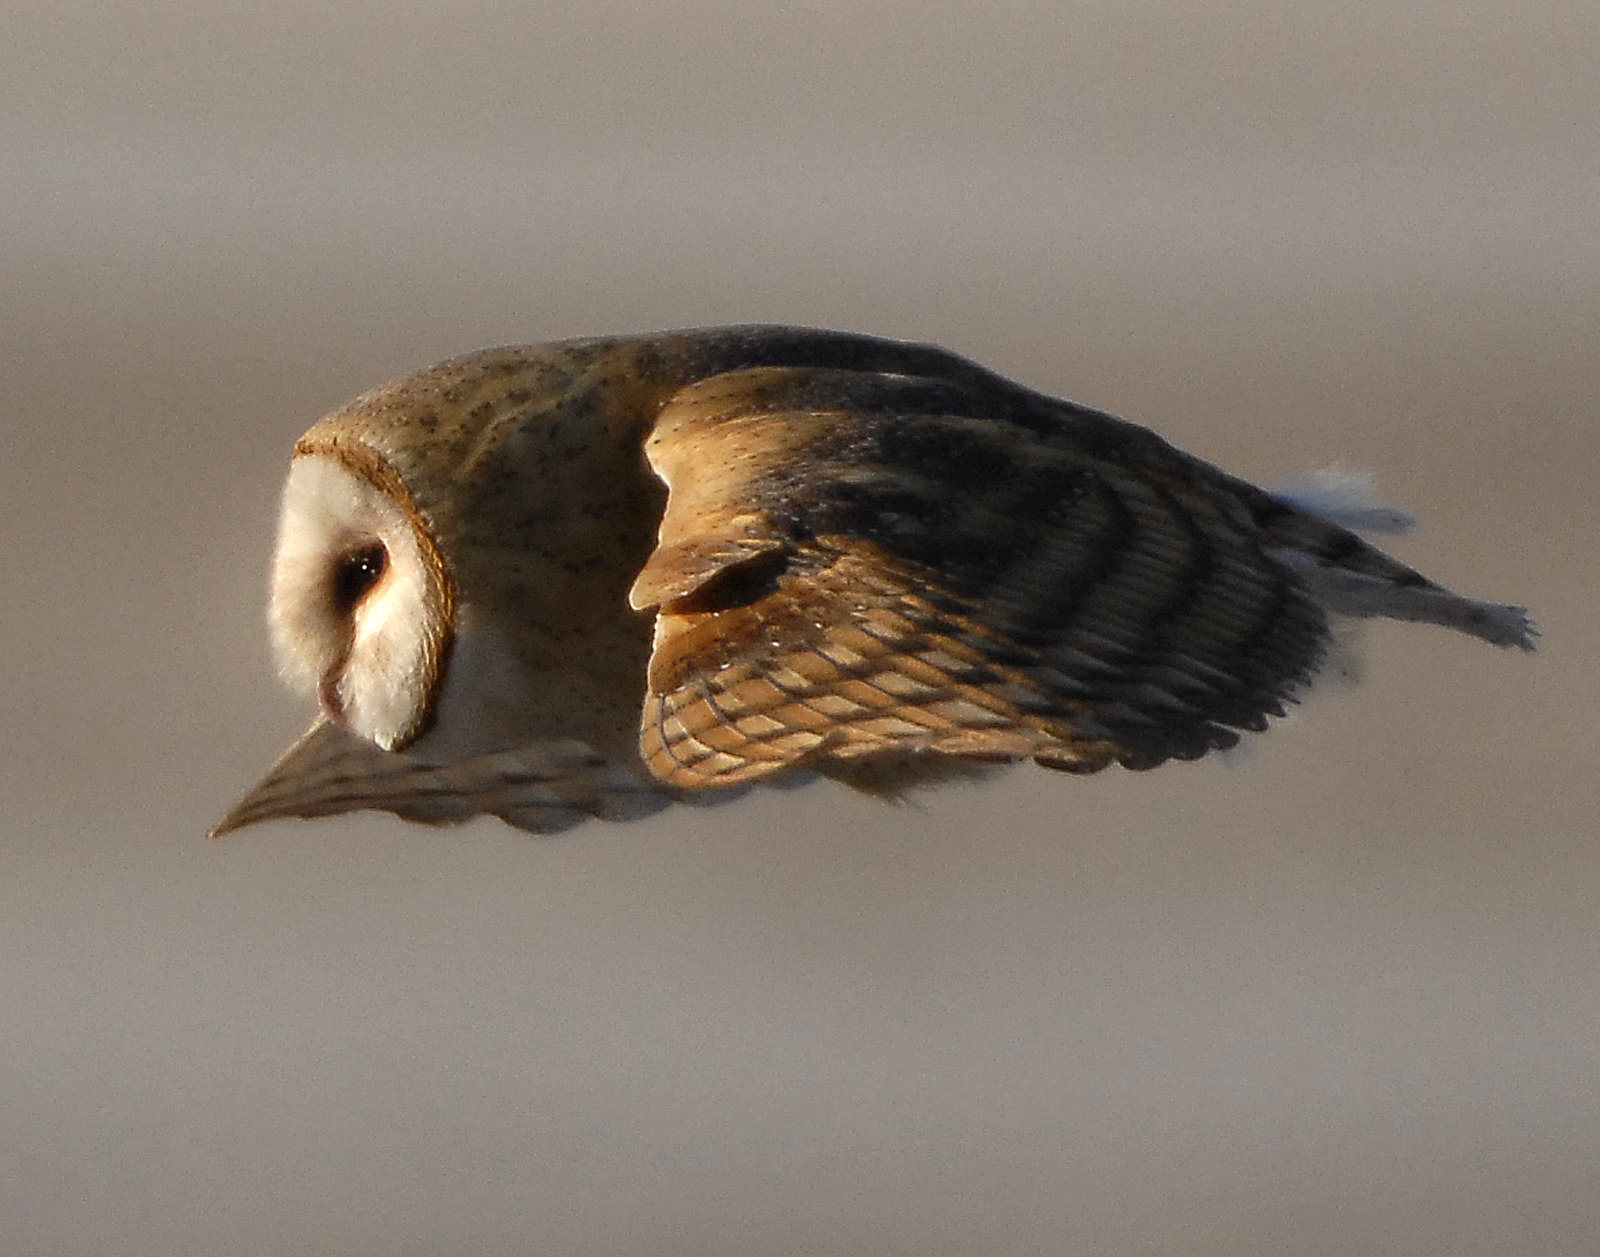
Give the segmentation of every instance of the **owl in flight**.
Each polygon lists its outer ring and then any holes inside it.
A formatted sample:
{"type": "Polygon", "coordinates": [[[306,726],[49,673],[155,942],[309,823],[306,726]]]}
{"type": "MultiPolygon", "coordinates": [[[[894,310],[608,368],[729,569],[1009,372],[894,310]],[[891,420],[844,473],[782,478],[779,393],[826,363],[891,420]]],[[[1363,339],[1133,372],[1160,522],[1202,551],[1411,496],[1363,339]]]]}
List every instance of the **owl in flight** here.
{"type": "Polygon", "coordinates": [[[450,360],[366,394],[315,424],[296,444],[284,494],[271,586],[271,634],[283,672],[321,708],[310,728],[214,833],[272,818],[382,809],[430,823],[489,813],[530,832],[555,832],[588,818],[633,819],[675,802],[722,798],[746,784],[820,774],[881,795],[1023,759],[1074,774],[1196,758],[1266,727],[1326,661],[1332,616],[1381,616],[1446,625],[1503,646],[1533,647],[1524,609],[1459,597],[1375,549],[1350,529],[1390,530],[1400,519],[1323,481],[1275,494],[1234,478],[1121,419],[1032,391],[942,349],[837,332],[783,327],[733,327],[494,349],[450,360]]]}

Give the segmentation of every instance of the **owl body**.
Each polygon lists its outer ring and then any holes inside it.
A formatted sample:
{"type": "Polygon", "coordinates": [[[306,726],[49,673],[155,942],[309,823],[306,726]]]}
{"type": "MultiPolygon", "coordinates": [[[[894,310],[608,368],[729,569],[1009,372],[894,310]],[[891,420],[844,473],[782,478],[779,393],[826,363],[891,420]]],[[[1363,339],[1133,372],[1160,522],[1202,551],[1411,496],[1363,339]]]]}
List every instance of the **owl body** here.
{"type": "Polygon", "coordinates": [[[317,722],[217,832],[265,818],[377,807],[431,822],[490,812],[537,833],[596,817],[631,819],[676,801],[717,799],[751,783],[818,771],[879,793],[1025,758],[1076,773],[1196,757],[1260,728],[1307,684],[1325,658],[1331,615],[1384,615],[1443,623],[1503,645],[1532,645],[1522,609],[1460,598],[1378,551],[1338,521],[1372,527],[1397,522],[1363,500],[1337,501],[1316,481],[1301,495],[1271,495],[1179,451],[1140,426],[1029,390],[944,350],[843,333],[751,326],[496,349],[452,360],[366,394],[315,424],[295,446],[275,556],[271,620],[285,675],[319,702],[317,722]]]}

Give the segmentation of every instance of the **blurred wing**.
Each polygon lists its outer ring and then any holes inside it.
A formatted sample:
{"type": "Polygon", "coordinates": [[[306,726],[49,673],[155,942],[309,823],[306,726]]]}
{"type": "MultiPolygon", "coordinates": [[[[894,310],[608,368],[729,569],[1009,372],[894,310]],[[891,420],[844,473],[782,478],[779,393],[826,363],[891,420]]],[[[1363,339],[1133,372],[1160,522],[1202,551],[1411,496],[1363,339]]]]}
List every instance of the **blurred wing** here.
{"type": "Polygon", "coordinates": [[[591,817],[627,821],[656,812],[674,800],[672,792],[610,766],[580,742],[549,742],[445,764],[432,764],[409,753],[391,753],[320,716],[269,772],[266,778],[210,832],[213,837],[263,820],[286,817],[318,817],[368,809],[389,811],[409,820],[438,824],[460,822],[480,814],[494,815],[516,827],[536,834],[561,831],[591,817]]]}
{"type": "Polygon", "coordinates": [[[1091,772],[1115,761],[1136,769],[1234,744],[1238,729],[1260,729],[1313,671],[1323,652],[1327,620],[1296,578],[1261,552],[1250,510],[1269,500],[1138,428],[1067,403],[1041,423],[1036,395],[1028,402],[966,382],[811,368],[761,368],[718,375],[678,393],[663,411],[646,446],[650,462],[670,490],[657,546],[631,592],[635,607],[659,607],[641,733],[642,756],[660,780],[700,788],[747,781],[802,763],[827,771],[926,758],[926,751],[979,760],[1030,756],[1049,767],[1091,772]]]}

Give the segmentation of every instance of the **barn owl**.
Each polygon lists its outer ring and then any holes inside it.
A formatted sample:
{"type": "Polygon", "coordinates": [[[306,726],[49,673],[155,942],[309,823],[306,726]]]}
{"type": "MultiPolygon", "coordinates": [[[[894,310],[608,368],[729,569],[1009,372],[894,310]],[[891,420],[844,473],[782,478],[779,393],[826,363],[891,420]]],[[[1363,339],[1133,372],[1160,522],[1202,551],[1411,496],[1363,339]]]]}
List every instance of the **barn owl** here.
{"type": "Polygon", "coordinates": [[[629,820],[678,801],[721,799],[747,785],[819,773],[878,794],[1025,759],[1074,774],[1197,758],[1267,725],[1327,661],[1333,617],[1382,616],[1441,624],[1504,646],[1533,647],[1524,609],[1462,598],[1388,557],[1355,535],[1401,522],[1334,480],[1271,494],[1179,451],[1145,428],[1028,389],[940,348],[807,328],[737,327],[493,349],[450,360],[363,395],[315,424],[294,446],[271,577],[270,629],[283,674],[321,708],[313,724],[215,833],[271,818],[381,809],[431,823],[490,813],[531,832],[556,832],[590,817],[629,820]]]}

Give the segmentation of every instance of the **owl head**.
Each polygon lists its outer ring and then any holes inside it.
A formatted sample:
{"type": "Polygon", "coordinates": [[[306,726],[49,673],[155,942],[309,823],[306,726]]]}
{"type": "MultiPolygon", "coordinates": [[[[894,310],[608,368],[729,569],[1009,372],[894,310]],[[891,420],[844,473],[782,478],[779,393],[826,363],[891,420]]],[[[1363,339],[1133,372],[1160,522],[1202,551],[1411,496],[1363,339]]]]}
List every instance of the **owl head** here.
{"type": "Polygon", "coordinates": [[[269,619],[273,648],[282,674],[293,687],[318,704],[324,717],[389,752],[403,750],[418,738],[437,716],[441,686],[456,633],[456,591],[437,541],[401,476],[368,445],[328,437],[299,443],[285,484],[271,582],[269,619]]]}
{"type": "Polygon", "coordinates": [[[311,728],[217,832],[276,815],[314,815],[376,806],[428,821],[520,808],[529,828],[552,829],[595,814],[632,814],[665,801],[637,761],[640,685],[650,644],[650,617],[628,608],[627,586],[651,548],[664,492],[642,456],[642,420],[631,437],[612,432],[599,409],[625,420],[635,410],[596,403],[607,382],[578,344],[493,350],[450,361],[365,394],[316,423],[295,445],[283,493],[270,581],[269,620],[273,650],[284,679],[319,709],[311,728]]]}

